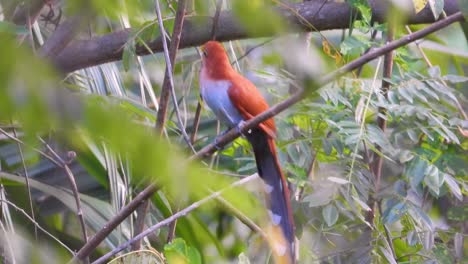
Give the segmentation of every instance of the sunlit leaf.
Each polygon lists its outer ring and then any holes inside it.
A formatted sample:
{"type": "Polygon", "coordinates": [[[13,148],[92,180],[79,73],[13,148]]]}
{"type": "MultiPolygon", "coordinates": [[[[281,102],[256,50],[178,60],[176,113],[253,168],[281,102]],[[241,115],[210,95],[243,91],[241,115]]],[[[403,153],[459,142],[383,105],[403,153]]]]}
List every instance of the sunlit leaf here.
{"type": "Polygon", "coordinates": [[[432,1],[430,0],[412,0],[415,10],[416,13],[418,13],[422,10],[423,10],[426,5],[429,2],[427,1],[432,1]]]}
{"type": "Polygon", "coordinates": [[[169,264],[170,263],[174,263],[201,264],[202,260],[199,252],[194,248],[187,245],[185,241],[180,238],[175,238],[170,244],[166,244],[164,248],[164,254],[169,264]]]}

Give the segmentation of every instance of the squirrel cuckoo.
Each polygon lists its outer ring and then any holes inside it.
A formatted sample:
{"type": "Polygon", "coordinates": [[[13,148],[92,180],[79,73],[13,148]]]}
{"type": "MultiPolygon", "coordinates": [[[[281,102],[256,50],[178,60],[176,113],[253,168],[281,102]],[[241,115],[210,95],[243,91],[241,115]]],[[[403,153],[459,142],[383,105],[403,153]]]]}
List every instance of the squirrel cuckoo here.
{"type": "MultiPolygon", "coordinates": [[[[269,108],[265,100],[255,86],[248,80],[234,70],[231,65],[225,50],[219,42],[209,40],[202,48],[202,64],[199,78],[201,97],[216,115],[219,120],[230,128],[240,127],[243,122],[256,116],[269,108]]],[[[274,230],[278,230],[280,235],[275,247],[274,251],[282,261],[280,263],[294,263],[295,242],[294,225],[287,182],[281,170],[275,146],[276,127],[272,118],[263,122],[256,128],[250,130],[245,136],[252,146],[259,175],[264,181],[271,220],[274,230]],[[278,241],[281,241],[278,247],[278,241]]]]}

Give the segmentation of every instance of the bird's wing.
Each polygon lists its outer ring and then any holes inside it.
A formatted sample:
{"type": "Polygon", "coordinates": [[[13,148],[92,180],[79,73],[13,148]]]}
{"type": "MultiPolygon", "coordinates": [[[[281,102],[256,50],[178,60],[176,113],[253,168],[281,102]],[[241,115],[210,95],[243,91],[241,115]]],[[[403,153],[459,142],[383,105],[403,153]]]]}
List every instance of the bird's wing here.
{"type": "MultiPolygon", "coordinates": [[[[232,103],[238,110],[245,120],[251,119],[269,108],[268,104],[260,93],[255,86],[251,82],[240,75],[235,75],[231,81],[232,85],[228,90],[228,95],[232,103]]],[[[260,124],[259,127],[272,138],[276,138],[276,129],[275,124],[273,118],[270,118],[260,124]]]]}

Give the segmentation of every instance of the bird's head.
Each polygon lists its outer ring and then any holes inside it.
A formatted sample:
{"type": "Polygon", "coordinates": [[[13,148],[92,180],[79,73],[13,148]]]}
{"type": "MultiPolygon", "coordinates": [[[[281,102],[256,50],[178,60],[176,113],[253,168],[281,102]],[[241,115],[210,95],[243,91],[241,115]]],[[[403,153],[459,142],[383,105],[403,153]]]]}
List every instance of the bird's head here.
{"type": "Polygon", "coordinates": [[[201,47],[202,57],[202,71],[204,71],[207,76],[214,79],[223,78],[225,77],[233,71],[226,52],[222,44],[216,41],[209,41],[201,47]]]}

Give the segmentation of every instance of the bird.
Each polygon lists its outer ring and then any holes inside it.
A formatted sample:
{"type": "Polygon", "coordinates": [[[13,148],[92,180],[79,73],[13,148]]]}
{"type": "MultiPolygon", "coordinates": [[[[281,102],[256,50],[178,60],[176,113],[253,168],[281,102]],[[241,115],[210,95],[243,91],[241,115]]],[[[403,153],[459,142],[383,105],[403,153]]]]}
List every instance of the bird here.
{"type": "MultiPolygon", "coordinates": [[[[216,41],[208,41],[201,48],[202,59],[199,78],[200,92],[202,99],[213,112],[219,120],[229,128],[236,128],[241,129],[243,123],[268,109],[269,105],[254,84],[240,74],[232,67],[227,54],[222,44],[216,41]]],[[[255,128],[249,130],[244,135],[252,146],[259,175],[263,181],[270,218],[274,233],[280,232],[281,236],[275,236],[276,244],[271,248],[278,258],[276,263],[295,263],[295,228],[290,199],[290,194],[286,179],[281,169],[275,144],[276,130],[274,119],[270,118],[262,122],[255,128]]]]}

